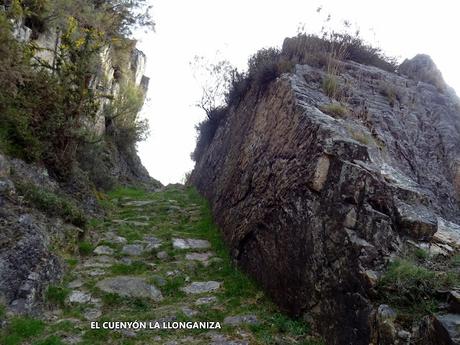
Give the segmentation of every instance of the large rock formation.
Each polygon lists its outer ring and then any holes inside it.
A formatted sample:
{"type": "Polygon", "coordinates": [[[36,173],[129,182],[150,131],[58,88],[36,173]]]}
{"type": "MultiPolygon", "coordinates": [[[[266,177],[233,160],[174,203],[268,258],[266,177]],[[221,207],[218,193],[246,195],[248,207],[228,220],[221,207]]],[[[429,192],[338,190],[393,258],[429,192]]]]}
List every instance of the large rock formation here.
{"type": "MultiPolygon", "coordinates": [[[[81,144],[79,167],[69,181],[55,181],[42,164],[31,164],[5,156],[0,151],[0,305],[15,313],[39,314],[47,287],[53,283],[58,283],[64,274],[65,265],[62,259],[63,254],[76,254],[78,245],[84,234],[83,224],[71,225],[60,218],[67,208],[65,201],[76,205],[78,212],[96,216],[102,213],[97,204],[94,188],[99,179],[101,185],[109,186],[108,181],[120,184],[141,185],[153,189],[162,185],[158,181],[152,179],[138,157],[134,144],[128,145],[122,148],[108,141],[102,151],[94,153],[81,144]],[[63,212],[51,208],[62,208],[63,212]]],[[[100,101],[97,114],[92,118],[86,120],[87,127],[102,141],[107,129],[107,124],[105,110],[118,95],[120,91],[120,78],[116,76],[120,69],[126,70],[126,78],[145,93],[148,86],[148,78],[143,75],[145,66],[145,55],[134,47],[136,42],[131,42],[132,47],[128,52],[127,66],[115,66],[113,60],[113,48],[107,47],[101,53],[96,68],[97,72],[92,78],[90,87],[107,96],[100,101]]],[[[35,57],[53,66],[57,47],[60,43],[58,30],[35,35],[31,35],[31,30],[20,21],[15,23],[13,33],[16,39],[22,42],[33,40],[38,52],[35,57]]]]}
{"type": "MultiPolygon", "coordinates": [[[[460,108],[458,99],[444,92],[438,75],[431,77],[420,70],[423,66],[418,58],[413,61],[406,61],[398,74],[351,62],[340,62],[341,73],[335,78],[342,95],[341,104],[329,98],[323,90],[323,82],[327,77],[324,70],[306,65],[296,65],[294,72],[282,75],[262,90],[253,85],[238,105],[231,108],[192,173],[191,182],[210,200],[216,221],[221,229],[235,261],[260,283],[285,311],[310,319],[329,344],[383,344],[384,331],[378,327],[379,312],[373,298],[373,286],[391,257],[400,252],[408,241],[417,245],[431,240],[433,250],[452,251],[459,246],[459,228],[453,223],[460,223],[460,108]],[[413,72],[420,76],[413,80],[413,72]]],[[[388,343],[399,343],[390,339],[388,343]]]]}
{"type": "MultiPolygon", "coordinates": [[[[98,99],[98,111],[94,117],[86,119],[86,128],[96,136],[103,137],[108,131],[111,124],[109,120],[110,108],[116,98],[120,95],[122,80],[127,81],[142,91],[145,98],[148,88],[149,78],[145,76],[146,58],[145,54],[136,48],[136,40],[127,40],[128,58],[124,62],[124,66],[119,65],[116,55],[121,53],[109,44],[102,49],[96,62],[95,72],[90,81],[90,88],[103,96],[98,99]]],[[[140,184],[155,186],[160,186],[159,182],[152,179],[138,157],[135,145],[130,145],[121,149],[115,145],[106,145],[101,153],[103,159],[96,162],[89,160],[85,153],[80,159],[84,169],[84,164],[92,166],[97,165],[101,166],[101,175],[106,174],[115,182],[126,184],[140,184]]],[[[34,58],[50,66],[54,66],[56,62],[56,55],[61,43],[61,32],[58,28],[50,29],[42,33],[31,34],[32,30],[26,26],[23,20],[16,20],[13,27],[13,35],[19,42],[32,42],[36,49],[34,58]]]]}

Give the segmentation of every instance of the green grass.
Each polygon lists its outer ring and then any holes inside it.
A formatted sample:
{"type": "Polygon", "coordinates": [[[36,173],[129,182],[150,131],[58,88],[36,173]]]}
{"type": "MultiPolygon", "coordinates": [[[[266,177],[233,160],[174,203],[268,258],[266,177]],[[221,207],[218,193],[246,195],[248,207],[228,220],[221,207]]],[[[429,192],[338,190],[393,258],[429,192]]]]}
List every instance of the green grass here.
{"type": "Polygon", "coordinates": [[[339,91],[339,89],[337,79],[334,75],[330,74],[327,74],[325,78],[323,80],[322,86],[323,90],[328,97],[336,99],[338,95],[339,91]]]}
{"type": "Polygon", "coordinates": [[[64,344],[60,339],[59,337],[55,336],[50,336],[46,338],[45,339],[34,342],[33,345],[64,345],[64,344]]]}
{"type": "Polygon", "coordinates": [[[429,252],[424,249],[420,248],[416,248],[414,251],[414,256],[418,259],[423,261],[429,258],[429,252]]]}
{"type": "Polygon", "coordinates": [[[67,264],[70,268],[74,268],[78,263],[78,259],[73,258],[69,258],[65,260],[67,264]]]}
{"type": "Polygon", "coordinates": [[[117,229],[117,233],[121,236],[126,238],[128,242],[130,242],[138,240],[142,240],[143,238],[142,232],[134,227],[128,225],[122,224],[124,225],[120,225],[117,229]]]}
{"type": "Polygon", "coordinates": [[[118,275],[135,274],[139,274],[144,273],[150,271],[150,267],[148,265],[141,261],[135,261],[131,264],[121,264],[123,263],[113,265],[110,270],[114,274],[118,275]]]}
{"type": "Polygon", "coordinates": [[[379,292],[381,301],[390,305],[398,311],[398,316],[400,320],[408,325],[426,315],[436,312],[440,303],[443,302],[438,291],[452,288],[460,283],[460,278],[458,273],[447,271],[434,271],[422,266],[418,263],[405,259],[397,259],[388,266],[387,270],[378,283],[377,288],[379,292]]]}
{"type": "Polygon", "coordinates": [[[120,296],[116,294],[112,293],[104,293],[102,296],[102,300],[105,306],[115,306],[119,305],[123,303],[123,298],[120,296]]]}
{"type": "Polygon", "coordinates": [[[45,328],[45,325],[42,321],[26,317],[17,317],[12,319],[0,338],[1,340],[0,344],[5,345],[16,345],[20,344],[25,340],[34,337],[34,338],[42,334],[45,328]]]}
{"type": "Polygon", "coordinates": [[[138,200],[142,200],[147,198],[149,194],[144,190],[143,189],[135,188],[119,187],[107,193],[108,195],[111,199],[130,198],[138,200]]]}
{"type": "MultiPolygon", "coordinates": [[[[103,303],[104,320],[150,320],[172,315],[182,320],[209,321],[223,321],[225,316],[255,314],[260,321],[258,325],[223,326],[222,333],[231,336],[236,336],[237,328],[250,333],[250,344],[293,344],[318,345],[322,343],[309,339],[310,330],[307,323],[281,315],[276,307],[250,278],[232,264],[228,250],[217,227],[213,223],[209,204],[193,189],[172,189],[156,193],[149,193],[136,189],[118,189],[109,193],[106,200],[110,210],[104,222],[89,222],[90,226],[95,232],[115,229],[116,233],[129,241],[142,240],[145,235],[152,235],[162,240],[163,244],[160,250],[166,250],[170,256],[170,260],[160,261],[153,253],[140,258],[129,265],[120,263],[112,265],[108,270],[109,275],[136,275],[147,278],[147,282],[157,286],[162,292],[164,299],[158,303],[147,299],[122,297],[116,294],[105,293],[96,288],[94,284],[98,279],[90,278],[85,280],[85,287],[93,296],[100,297],[103,303]],[[171,237],[206,239],[211,242],[212,249],[200,250],[196,251],[212,251],[217,260],[206,267],[202,263],[185,261],[183,256],[190,251],[174,249],[171,243],[171,237]],[[210,305],[194,306],[193,302],[200,296],[186,294],[179,289],[191,282],[213,280],[222,282],[221,288],[213,294],[218,300],[210,305]],[[137,218],[145,215],[151,218],[148,227],[138,227],[110,222],[111,219],[137,218]],[[140,208],[122,206],[129,198],[135,200],[154,200],[155,202],[140,208]],[[179,309],[184,305],[188,305],[199,312],[196,316],[188,317],[179,309]],[[184,210],[197,209],[196,219],[192,222],[184,210]],[[164,278],[164,284],[157,284],[154,278],[155,274],[164,278]],[[179,270],[178,275],[168,276],[165,272],[179,270]],[[181,207],[180,211],[172,210],[171,205],[181,207]]],[[[55,337],[63,333],[74,333],[75,325],[63,323],[50,325],[44,333],[38,335],[28,342],[33,345],[60,345],[60,340],[55,337]]],[[[118,333],[105,330],[87,330],[80,345],[115,343],[123,344],[122,336],[118,333]]],[[[48,300],[56,305],[64,302],[68,292],[67,289],[52,285],[47,294],[48,300]]],[[[159,332],[163,341],[172,340],[189,335],[202,337],[206,330],[192,330],[194,331],[159,332]]],[[[70,307],[64,304],[63,311],[65,317],[75,317],[80,319],[88,305],[78,305],[70,307]]],[[[81,242],[79,248],[81,255],[92,255],[93,247],[90,242],[81,242]]],[[[139,332],[136,341],[148,341],[151,336],[150,332],[139,332]]],[[[22,340],[13,339],[11,345],[19,344],[22,340]]],[[[70,260],[69,267],[79,263],[75,260],[70,260]]],[[[14,332],[11,337],[19,337],[14,332]]]]}
{"type": "Polygon", "coordinates": [[[84,241],[82,242],[80,242],[78,246],[79,250],[79,253],[84,256],[88,256],[89,255],[93,252],[94,248],[94,247],[90,242],[84,241]]]}
{"type": "Polygon", "coordinates": [[[162,287],[161,288],[162,294],[166,297],[177,299],[182,298],[180,297],[186,296],[184,292],[179,289],[184,286],[185,282],[183,277],[177,276],[179,277],[172,277],[168,279],[166,279],[166,284],[162,287]]]}
{"type": "Polygon", "coordinates": [[[48,331],[52,333],[57,332],[65,332],[70,333],[74,331],[75,330],[75,326],[74,325],[71,321],[67,320],[65,320],[53,324],[48,327],[48,331]]]}
{"type": "Polygon", "coordinates": [[[457,254],[453,255],[450,261],[451,261],[451,265],[454,267],[460,267],[460,254],[457,254]]]}
{"type": "Polygon", "coordinates": [[[64,287],[56,286],[49,286],[46,293],[46,297],[48,301],[49,302],[58,306],[64,306],[65,302],[65,300],[69,294],[70,293],[70,289],[64,287]]]}

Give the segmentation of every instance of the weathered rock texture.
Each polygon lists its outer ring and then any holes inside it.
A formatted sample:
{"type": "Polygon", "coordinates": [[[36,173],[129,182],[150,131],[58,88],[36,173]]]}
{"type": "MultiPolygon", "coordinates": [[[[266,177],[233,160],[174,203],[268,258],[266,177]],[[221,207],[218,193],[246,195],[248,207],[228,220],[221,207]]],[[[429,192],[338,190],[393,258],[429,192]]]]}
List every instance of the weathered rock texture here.
{"type": "MultiPolygon", "coordinates": [[[[17,313],[38,314],[47,288],[50,284],[59,282],[64,272],[64,265],[60,253],[75,253],[79,237],[83,234],[83,230],[65,223],[57,217],[51,217],[38,209],[32,203],[28,203],[17,189],[18,183],[33,186],[39,191],[46,191],[73,199],[78,206],[88,214],[94,215],[101,211],[98,207],[91,182],[97,184],[90,172],[96,171],[98,179],[133,185],[142,185],[153,189],[162,185],[151,178],[141,162],[133,145],[122,149],[109,142],[100,155],[88,154],[88,158],[82,154],[80,168],[69,182],[64,185],[52,179],[44,167],[33,164],[28,164],[18,159],[11,159],[0,153],[0,305],[5,305],[9,311],[17,313]]],[[[145,55],[134,47],[134,41],[127,66],[115,66],[112,62],[112,50],[109,46],[101,53],[96,75],[92,78],[92,87],[104,94],[116,97],[120,90],[119,80],[115,77],[120,67],[124,67],[134,85],[140,86],[146,93],[149,79],[143,75],[145,66],[145,55]]],[[[59,44],[59,31],[51,31],[44,34],[31,35],[31,30],[18,21],[14,26],[14,34],[17,39],[24,42],[33,40],[39,49],[36,58],[53,65],[54,52],[59,44]]],[[[104,98],[94,119],[87,119],[87,125],[98,135],[103,136],[106,130],[105,107],[109,105],[109,98],[104,98]]]]}
{"type": "Polygon", "coordinates": [[[49,217],[37,210],[29,207],[17,192],[11,174],[13,167],[15,178],[27,183],[34,184],[50,191],[56,191],[60,188],[57,183],[51,180],[44,169],[34,165],[28,165],[18,160],[9,160],[0,154],[0,303],[5,306],[11,311],[17,313],[38,314],[41,309],[41,305],[47,286],[60,280],[63,274],[64,268],[63,260],[59,257],[59,253],[64,251],[71,252],[75,249],[78,238],[84,231],[74,226],[65,223],[59,218],[49,217]]]}
{"type": "Polygon", "coordinates": [[[398,252],[407,240],[440,242],[449,251],[460,243],[448,236],[433,236],[439,230],[452,235],[457,232],[454,223],[460,222],[460,170],[460,109],[458,99],[439,88],[439,74],[430,79],[421,69],[420,59],[416,59],[414,67],[408,60],[400,71],[417,72],[421,77],[416,79],[351,62],[342,62],[340,74],[336,77],[348,115],[338,119],[326,114],[325,105],[335,102],[325,95],[322,88],[325,71],[305,65],[297,65],[293,73],[285,74],[270,83],[264,91],[252,87],[237,107],[232,108],[192,173],[191,182],[210,200],[215,218],[222,231],[236,262],[265,287],[274,299],[285,311],[310,318],[329,344],[359,344],[379,343],[379,330],[375,322],[376,309],[372,301],[371,287],[393,253],[398,252]],[[436,86],[425,82],[435,81],[436,86]]]}
{"type": "MultiPolygon", "coordinates": [[[[109,131],[111,123],[105,111],[121,92],[121,74],[135,86],[139,87],[143,91],[145,96],[148,90],[149,78],[144,75],[146,64],[146,55],[136,48],[136,41],[129,41],[129,56],[126,62],[126,66],[119,66],[114,57],[116,53],[113,47],[107,46],[101,50],[95,71],[97,71],[92,77],[90,84],[91,88],[106,96],[99,99],[98,110],[96,116],[86,119],[86,127],[97,136],[102,136],[109,131]]],[[[85,152],[80,154],[80,164],[84,171],[94,169],[93,165],[99,165],[100,174],[104,175],[116,182],[124,184],[140,184],[161,187],[158,181],[153,180],[139,159],[135,145],[120,148],[112,143],[107,143],[100,154],[102,158],[96,161],[85,152]]],[[[37,48],[35,58],[42,61],[51,66],[56,63],[55,53],[61,43],[59,28],[51,29],[44,33],[31,33],[31,29],[26,26],[23,21],[19,20],[14,23],[13,35],[18,40],[22,42],[32,41],[37,48]]]]}

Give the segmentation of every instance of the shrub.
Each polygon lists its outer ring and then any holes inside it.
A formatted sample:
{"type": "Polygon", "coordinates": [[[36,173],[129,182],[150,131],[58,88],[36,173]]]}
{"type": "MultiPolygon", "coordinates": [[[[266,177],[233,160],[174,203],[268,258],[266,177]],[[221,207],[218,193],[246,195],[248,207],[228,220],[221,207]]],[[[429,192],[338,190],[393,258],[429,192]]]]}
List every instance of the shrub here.
{"type": "Polygon", "coordinates": [[[139,120],[138,115],[144,103],[144,95],[141,89],[131,82],[125,81],[122,85],[119,93],[115,100],[107,106],[104,110],[106,121],[106,133],[114,142],[120,150],[125,150],[139,141],[145,140],[148,135],[148,120],[139,120]]]}
{"type": "Polygon", "coordinates": [[[342,105],[338,103],[332,103],[330,104],[324,105],[320,107],[320,110],[325,113],[334,117],[346,117],[349,113],[347,109],[342,105]]]}
{"type": "Polygon", "coordinates": [[[264,90],[269,83],[280,75],[280,72],[278,68],[278,64],[280,57],[280,53],[278,49],[272,48],[258,50],[256,54],[251,57],[248,62],[248,73],[249,77],[255,84],[260,89],[264,90]]]}
{"type": "Polygon", "coordinates": [[[269,83],[279,77],[282,73],[292,72],[295,65],[291,60],[285,58],[278,49],[272,48],[265,49],[261,49],[248,60],[248,73],[247,77],[251,83],[252,83],[261,91],[265,91],[265,90],[269,83]]]}
{"type": "Polygon", "coordinates": [[[250,85],[250,81],[246,73],[241,73],[236,70],[232,73],[230,84],[228,91],[225,96],[226,103],[229,107],[232,106],[238,106],[242,99],[249,89],[250,85]]]}
{"type": "Polygon", "coordinates": [[[219,108],[211,111],[208,115],[206,119],[201,122],[196,126],[197,133],[197,143],[194,151],[191,156],[194,161],[199,161],[203,154],[206,149],[212,141],[218,128],[223,120],[226,116],[227,112],[227,108],[219,108]]]}

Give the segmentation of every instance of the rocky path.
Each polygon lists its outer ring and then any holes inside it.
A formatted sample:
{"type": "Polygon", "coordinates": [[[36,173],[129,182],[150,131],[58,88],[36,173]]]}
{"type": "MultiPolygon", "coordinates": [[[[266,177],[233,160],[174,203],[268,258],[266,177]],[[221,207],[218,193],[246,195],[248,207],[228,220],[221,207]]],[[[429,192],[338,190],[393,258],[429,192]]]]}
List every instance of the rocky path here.
{"type": "MultiPolygon", "coordinates": [[[[234,345],[251,344],[320,344],[308,335],[309,330],[305,323],[292,320],[280,314],[264,295],[245,275],[233,268],[217,230],[211,221],[209,209],[195,191],[176,187],[153,193],[145,193],[134,190],[120,190],[112,193],[106,203],[111,210],[109,217],[103,221],[93,221],[90,232],[90,242],[80,244],[80,256],[68,258],[69,271],[62,285],[53,287],[48,291],[49,310],[44,315],[44,329],[38,333],[34,344],[46,345],[67,344],[220,344],[234,345]],[[197,322],[213,322],[204,329],[164,329],[164,327],[176,327],[180,322],[197,327],[197,322]],[[104,322],[126,322],[121,330],[103,329],[104,322]],[[98,322],[100,329],[91,329],[91,322],[98,322]],[[151,330],[142,328],[141,322],[145,322],[151,330]]],[[[106,323],[106,327],[115,325],[106,323]]]]}

